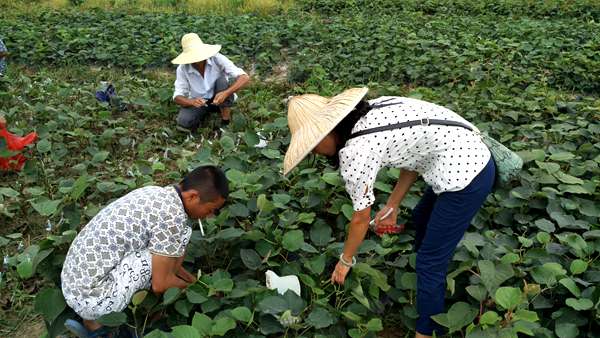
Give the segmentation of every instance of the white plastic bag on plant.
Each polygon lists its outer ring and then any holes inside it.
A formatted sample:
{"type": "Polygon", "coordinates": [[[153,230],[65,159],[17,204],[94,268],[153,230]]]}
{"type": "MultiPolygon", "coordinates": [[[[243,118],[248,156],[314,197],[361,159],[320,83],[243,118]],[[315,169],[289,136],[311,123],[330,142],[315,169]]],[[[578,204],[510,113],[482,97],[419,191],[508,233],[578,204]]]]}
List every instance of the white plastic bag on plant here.
{"type": "Polygon", "coordinates": [[[270,289],[277,289],[278,293],[282,295],[288,290],[292,290],[294,292],[300,297],[301,295],[300,283],[298,277],[294,275],[283,276],[279,276],[274,272],[270,270],[265,272],[266,280],[266,287],[270,289]]]}

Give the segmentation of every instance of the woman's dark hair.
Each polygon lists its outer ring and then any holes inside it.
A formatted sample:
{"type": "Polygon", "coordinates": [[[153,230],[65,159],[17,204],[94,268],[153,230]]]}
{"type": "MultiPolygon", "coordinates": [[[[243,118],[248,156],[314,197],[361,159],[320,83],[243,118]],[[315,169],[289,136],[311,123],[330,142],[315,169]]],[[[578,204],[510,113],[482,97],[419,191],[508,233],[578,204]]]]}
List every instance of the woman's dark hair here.
{"type": "Polygon", "coordinates": [[[339,167],[339,152],[343,147],[350,137],[352,130],[357,122],[368,113],[371,109],[371,107],[367,101],[361,100],[355,107],[333,130],[339,142],[339,146],[336,147],[336,154],[328,158],[330,164],[335,168],[339,167]]]}
{"type": "Polygon", "coordinates": [[[198,191],[203,202],[208,202],[215,201],[219,196],[225,199],[227,198],[229,193],[228,181],[222,170],[215,166],[208,165],[196,168],[185,176],[181,182],[181,188],[183,192],[192,189],[198,191]]]}

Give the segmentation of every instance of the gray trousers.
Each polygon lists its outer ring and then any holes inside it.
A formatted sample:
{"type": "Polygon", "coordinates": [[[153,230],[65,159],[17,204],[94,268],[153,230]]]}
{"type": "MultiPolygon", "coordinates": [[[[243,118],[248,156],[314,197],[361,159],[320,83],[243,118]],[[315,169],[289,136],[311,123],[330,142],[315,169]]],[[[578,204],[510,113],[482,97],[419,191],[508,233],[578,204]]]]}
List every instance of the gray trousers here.
{"type": "MultiPolygon", "coordinates": [[[[177,118],[178,125],[184,128],[193,130],[197,129],[202,121],[208,113],[219,112],[221,107],[231,107],[234,103],[234,95],[230,95],[221,105],[216,105],[212,104],[212,98],[207,101],[207,105],[202,107],[184,107],[180,108],[177,118]]],[[[215,95],[220,92],[229,88],[229,84],[225,76],[220,76],[215,83],[214,92],[215,95]]]]}

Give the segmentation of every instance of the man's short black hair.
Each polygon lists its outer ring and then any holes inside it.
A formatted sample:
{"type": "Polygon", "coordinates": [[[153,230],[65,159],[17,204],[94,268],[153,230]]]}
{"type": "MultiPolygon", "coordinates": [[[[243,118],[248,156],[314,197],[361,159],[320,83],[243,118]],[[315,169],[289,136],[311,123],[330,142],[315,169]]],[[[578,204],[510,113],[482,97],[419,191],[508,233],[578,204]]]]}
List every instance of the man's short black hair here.
{"type": "Polygon", "coordinates": [[[182,191],[185,191],[193,189],[200,193],[200,197],[203,202],[210,202],[215,200],[219,197],[226,199],[229,193],[228,181],[224,173],[220,168],[210,165],[205,166],[201,166],[195,169],[186,175],[181,182],[181,187],[182,191]]]}

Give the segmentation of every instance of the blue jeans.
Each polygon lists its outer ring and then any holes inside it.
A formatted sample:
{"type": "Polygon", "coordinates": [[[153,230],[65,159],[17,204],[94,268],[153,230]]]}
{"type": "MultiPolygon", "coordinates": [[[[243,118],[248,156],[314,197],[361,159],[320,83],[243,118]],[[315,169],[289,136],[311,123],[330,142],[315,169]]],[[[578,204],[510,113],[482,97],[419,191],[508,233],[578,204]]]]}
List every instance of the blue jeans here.
{"type": "Polygon", "coordinates": [[[419,316],[416,326],[417,332],[426,335],[432,335],[434,331],[439,335],[444,333],[444,328],[432,320],[430,316],[445,312],[444,305],[447,269],[456,247],[462,238],[472,219],[478,211],[492,189],[495,177],[495,165],[492,158],[489,162],[467,187],[460,191],[443,193],[436,195],[431,188],[428,188],[420,201],[413,211],[412,221],[416,229],[415,246],[417,254],[416,261],[417,283],[417,309],[419,316]]]}

